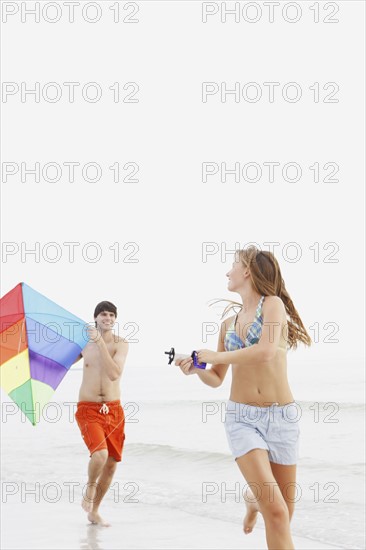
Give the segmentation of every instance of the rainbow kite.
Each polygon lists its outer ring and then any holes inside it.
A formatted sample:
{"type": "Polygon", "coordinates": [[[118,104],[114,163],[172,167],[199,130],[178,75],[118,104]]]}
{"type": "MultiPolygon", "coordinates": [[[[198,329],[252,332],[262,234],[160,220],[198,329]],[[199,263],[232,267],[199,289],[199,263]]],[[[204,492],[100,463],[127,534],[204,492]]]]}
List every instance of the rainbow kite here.
{"type": "Polygon", "coordinates": [[[86,328],[86,323],[30,287],[24,283],[20,283],[0,300],[0,376],[1,386],[34,425],[38,422],[43,408],[89,340],[86,328]]]}

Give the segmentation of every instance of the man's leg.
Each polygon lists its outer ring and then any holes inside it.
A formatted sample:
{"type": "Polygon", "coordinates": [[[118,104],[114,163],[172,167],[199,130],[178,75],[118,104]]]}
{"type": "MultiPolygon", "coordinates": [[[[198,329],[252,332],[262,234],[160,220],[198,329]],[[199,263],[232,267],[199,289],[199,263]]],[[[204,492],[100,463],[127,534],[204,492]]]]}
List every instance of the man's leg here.
{"type": "Polygon", "coordinates": [[[93,453],[89,462],[88,469],[88,479],[86,492],[83,497],[82,504],[83,509],[87,512],[91,512],[96,493],[99,493],[99,486],[97,492],[97,480],[100,476],[107,461],[108,457],[108,453],[107,449],[102,449],[93,453]]]}
{"type": "Polygon", "coordinates": [[[113,457],[109,456],[98,479],[98,489],[93,502],[92,510],[90,516],[95,516],[95,519],[97,519],[100,504],[110,486],[117,466],[117,462],[113,457]]]}
{"type": "Polygon", "coordinates": [[[108,448],[108,452],[109,456],[104,465],[97,482],[97,489],[91,510],[88,515],[88,519],[94,523],[97,523],[106,526],[110,525],[99,516],[99,507],[103,499],[111,484],[116,468],[118,459],[112,458],[115,456],[121,458],[125,438],[124,431],[124,413],[120,404],[116,407],[116,411],[111,411],[112,416],[107,429],[104,433],[108,448]]]}

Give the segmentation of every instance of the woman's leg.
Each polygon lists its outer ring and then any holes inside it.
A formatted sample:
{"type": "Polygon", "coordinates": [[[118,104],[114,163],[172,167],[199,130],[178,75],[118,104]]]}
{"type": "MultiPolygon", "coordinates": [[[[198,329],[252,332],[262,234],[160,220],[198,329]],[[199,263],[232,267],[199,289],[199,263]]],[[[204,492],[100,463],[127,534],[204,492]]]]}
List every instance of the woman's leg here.
{"type": "Polygon", "coordinates": [[[236,461],[245,479],[256,499],[259,510],[262,514],[265,524],[267,545],[269,550],[293,550],[294,548],[290,532],[290,527],[289,512],[285,501],[274,477],[268,455],[268,451],[261,449],[254,449],[239,458],[236,461]]]}
{"type": "Polygon", "coordinates": [[[280,488],[283,497],[287,505],[289,513],[289,518],[291,522],[293,514],[295,505],[295,500],[297,495],[296,476],[296,465],[283,465],[271,462],[270,463],[272,472],[280,488]]]}

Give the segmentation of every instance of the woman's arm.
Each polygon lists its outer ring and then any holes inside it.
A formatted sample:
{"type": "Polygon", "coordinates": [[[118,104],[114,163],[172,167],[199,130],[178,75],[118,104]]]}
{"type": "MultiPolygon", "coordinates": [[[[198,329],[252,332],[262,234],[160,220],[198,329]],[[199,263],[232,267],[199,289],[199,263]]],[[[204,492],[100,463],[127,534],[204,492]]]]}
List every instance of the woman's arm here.
{"type": "MultiPolygon", "coordinates": [[[[175,362],[186,375],[193,374],[197,374],[204,383],[212,387],[219,387],[222,383],[230,364],[213,364],[211,368],[202,369],[194,367],[192,358],[188,356],[188,358],[175,362]]],[[[221,325],[217,348],[217,353],[220,353],[224,351],[224,337],[226,330],[225,320],[221,325]]]]}

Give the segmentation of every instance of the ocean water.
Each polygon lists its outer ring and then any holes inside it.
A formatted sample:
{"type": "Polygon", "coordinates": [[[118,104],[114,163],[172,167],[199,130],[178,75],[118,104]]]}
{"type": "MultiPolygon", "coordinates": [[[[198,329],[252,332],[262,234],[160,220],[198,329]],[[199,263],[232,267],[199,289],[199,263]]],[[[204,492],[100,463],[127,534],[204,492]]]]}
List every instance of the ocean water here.
{"type": "MultiPolygon", "coordinates": [[[[145,413],[149,420],[150,431],[128,424],[126,431],[131,442],[128,453],[139,459],[148,454],[150,467],[156,464],[159,469],[178,472],[178,479],[172,474],[168,483],[162,477],[162,482],[147,491],[145,498],[213,518],[223,518],[241,520],[243,516],[243,500],[241,495],[247,486],[229,452],[221,414],[226,402],[218,401],[207,403],[192,401],[188,402],[141,403],[140,415],[141,423],[145,425],[145,413]],[[219,410],[216,416],[211,411],[219,410]],[[144,442],[139,441],[143,433],[144,442]],[[213,414],[207,416],[207,409],[213,414]]],[[[363,436],[364,432],[365,409],[364,405],[341,404],[335,417],[314,420],[314,403],[298,402],[302,412],[300,423],[300,457],[297,470],[297,500],[292,525],[293,534],[348,548],[366,548],[363,529],[365,513],[363,436]],[[325,419],[340,420],[332,423],[324,422],[325,419]]],[[[320,410],[328,404],[319,403],[320,410]]],[[[149,487],[148,475],[144,481],[149,487]]]]}
{"type": "MultiPolygon", "coordinates": [[[[242,494],[247,485],[230,453],[223,424],[229,385],[217,392],[209,387],[201,388],[196,377],[182,377],[179,390],[175,383],[177,372],[171,371],[165,387],[161,387],[159,375],[148,387],[146,381],[147,371],[140,372],[132,385],[122,384],[122,401],[126,417],[126,442],[123,461],[118,473],[121,479],[133,485],[125,487],[125,495],[128,501],[130,488],[136,487],[138,501],[147,504],[157,504],[207,518],[241,522],[245,511],[242,494]]],[[[364,522],[365,510],[364,465],[365,404],[361,401],[339,401],[341,395],[351,395],[353,399],[359,397],[359,379],[346,394],[343,387],[333,388],[329,397],[336,396],[338,400],[296,400],[300,413],[300,455],[297,471],[297,499],[292,524],[293,534],[347,549],[365,549],[364,522]]],[[[41,422],[34,428],[5,398],[2,404],[2,482],[47,483],[54,481],[71,483],[84,477],[87,454],[72,412],[76,402],[81,379],[81,370],[74,369],[55,394],[55,400],[44,409],[41,422]],[[70,455],[74,465],[70,473],[70,455]]],[[[263,518],[259,516],[258,527],[263,529],[263,518]]],[[[303,392],[307,397],[311,391],[311,384],[303,392]]],[[[107,498],[112,501],[114,496],[112,487],[107,498]]]]}
{"type": "MultiPolygon", "coordinates": [[[[245,507],[242,497],[246,484],[229,452],[223,424],[225,401],[170,401],[164,403],[150,402],[124,403],[126,415],[126,444],[121,473],[129,483],[138,484],[138,501],[147,504],[157,504],[213,519],[218,518],[237,521],[242,521],[245,507]]],[[[364,523],[364,469],[363,442],[365,410],[364,405],[341,404],[336,416],[331,418],[340,422],[315,422],[313,403],[298,402],[302,412],[300,423],[301,436],[297,478],[298,490],[295,512],[292,522],[293,534],[346,548],[361,549],[366,546],[362,527],[364,523]]],[[[21,420],[21,413],[12,415],[2,427],[2,480],[6,482],[48,483],[60,479],[60,473],[67,471],[65,460],[70,459],[70,449],[75,461],[84,467],[87,456],[76,424],[70,414],[70,404],[54,403],[48,410],[46,417],[36,428],[21,420]],[[59,413],[57,422],[53,421],[56,409],[59,413]]],[[[62,480],[72,482],[80,478],[70,478],[70,474],[63,474],[62,480]]],[[[320,411],[325,404],[319,403],[320,411]]]]}

